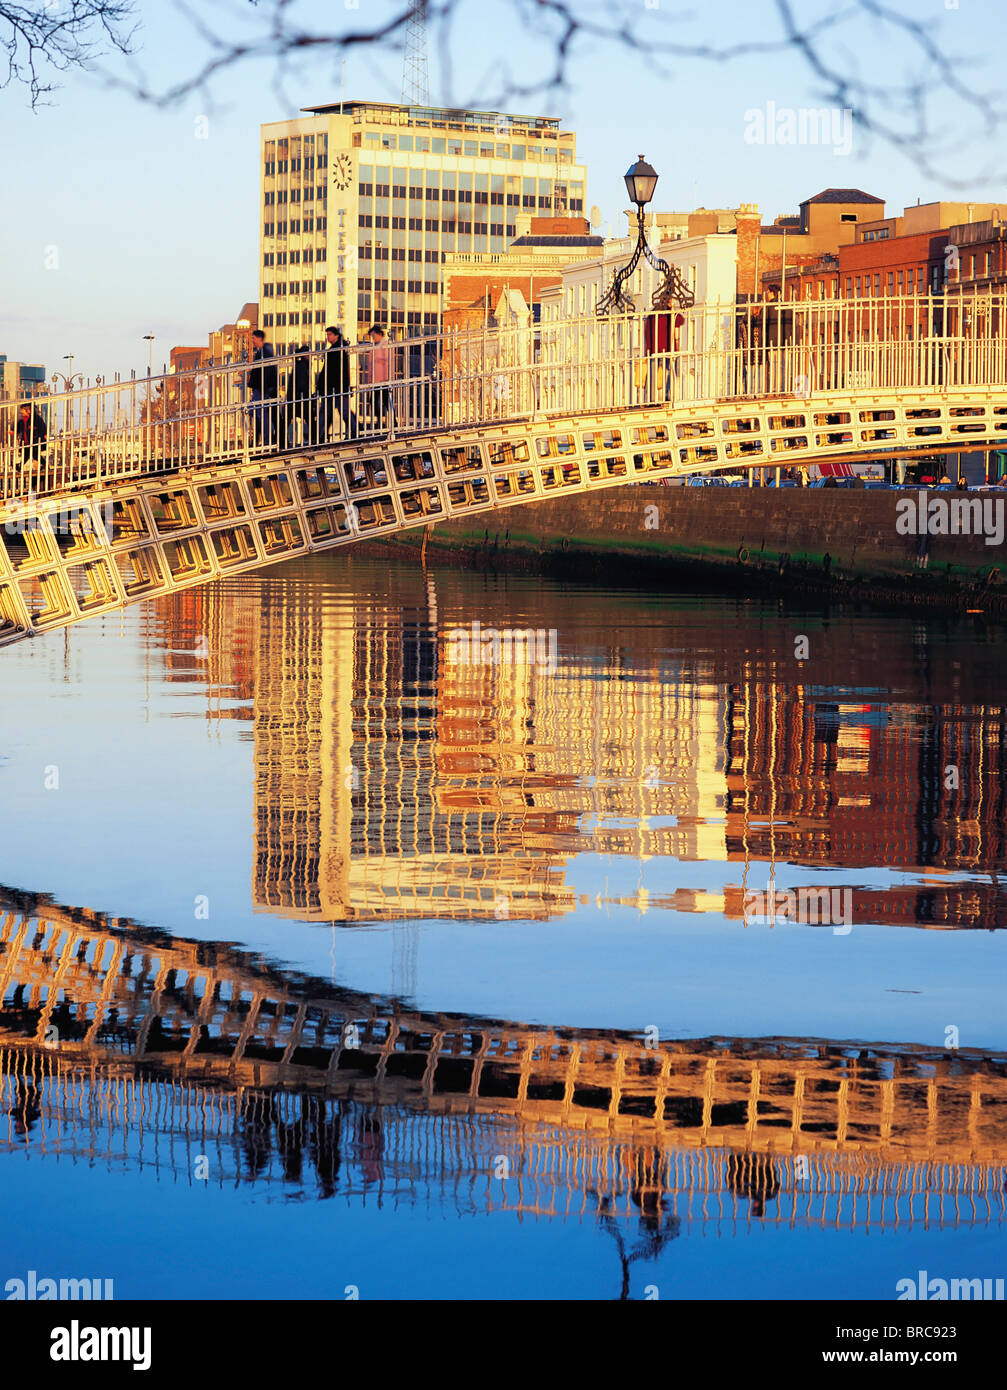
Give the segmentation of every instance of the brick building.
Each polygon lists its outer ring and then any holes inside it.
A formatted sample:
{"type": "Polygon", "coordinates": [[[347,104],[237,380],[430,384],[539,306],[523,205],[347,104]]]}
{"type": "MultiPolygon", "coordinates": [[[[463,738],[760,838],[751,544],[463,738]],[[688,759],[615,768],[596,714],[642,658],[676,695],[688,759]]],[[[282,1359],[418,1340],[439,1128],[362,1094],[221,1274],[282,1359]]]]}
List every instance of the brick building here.
{"type": "Polygon", "coordinates": [[[884,213],[884,200],[857,189],[829,188],[801,202],[799,216],[780,216],[769,226],[760,226],[758,234],[756,279],[762,296],[769,298],[801,299],[838,297],[836,258],[841,249],[854,243],[860,224],[875,220],[884,213]]]}
{"type": "MultiPolygon", "coordinates": [[[[203,367],[251,360],[251,333],[258,325],[258,305],[253,302],[245,302],[236,320],[209,332],[206,346],[181,345],[171,348],[169,356],[169,375],[181,376],[203,367]]],[[[183,382],[183,408],[191,408],[194,403],[191,398],[195,388],[191,377],[183,382]]],[[[179,391],[175,383],[168,382],[167,401],[169,407],[174,407],[179,398],[179,391]]]]}
{"type": "Polygon", "coordinates": [[[515,224],[516,235],[505,251],[496,253],[446,253],[442,267],[443,323],[444,329],[489,326],[495,322],[495,310],[502,298],[510,306],[520,297],[536,318],[543,290],[561,284],[563,268],[600,250],[604,243],[601,237],[591,235],[588,220],[577,217],[518,217],[515,224]]]}

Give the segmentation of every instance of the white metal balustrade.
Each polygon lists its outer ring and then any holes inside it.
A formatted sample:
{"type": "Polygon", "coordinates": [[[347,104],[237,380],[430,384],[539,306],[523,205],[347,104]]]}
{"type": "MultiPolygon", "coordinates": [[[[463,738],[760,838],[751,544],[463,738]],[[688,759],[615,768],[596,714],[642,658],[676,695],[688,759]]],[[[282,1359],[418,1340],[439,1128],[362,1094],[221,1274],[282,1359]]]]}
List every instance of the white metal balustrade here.
{"type": "MultiPolygon", "coordinates": [[[[1007,304],[1003,291],[981,295],[698,306],[675,316],[675,351],[647,352],[649,315],[574,318],[539,324],[453,332],[387,344],[392,372],[388,382],[369,384],[370,345],[349,346],[351,391],[341,398],[293,395],[294,354],[276,358],[278,396],[257,405],[248,382],[260,363],[230,364],[143,378],[101,380],[79,390],[0,405],[0,501],[104,487],[118,480],[326,447],[343,442],[385,439],[551,416],[569,417],[638,408],[863,392],[940,394],[969,387],[986,390],[1007,386],[1007,346],[1002,332],[1007,304]]],[[[325,354],[308,353],[308,381],[314,385],[325,354]]]]}

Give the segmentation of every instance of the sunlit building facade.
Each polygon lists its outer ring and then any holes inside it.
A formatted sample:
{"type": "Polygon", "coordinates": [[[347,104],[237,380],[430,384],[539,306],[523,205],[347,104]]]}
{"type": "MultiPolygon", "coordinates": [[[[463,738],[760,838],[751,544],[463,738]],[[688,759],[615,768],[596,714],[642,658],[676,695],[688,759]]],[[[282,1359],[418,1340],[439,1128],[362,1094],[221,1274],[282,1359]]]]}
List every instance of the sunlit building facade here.
{"type": "Polygon", "coordinates": [[[583,216],[586,172],[576,161],[576,137],[554,118],[352,101],[307,108],[305,117],[261,127],[259,300],[262,326],[277,349],[304,344],[323,347],[325,325],[338,324],[350,340],[359,340],[375,320],[400,337],[436,331],[441,321],[441,266],[446,255],[503,253],[516,234],[519,213],[548,217],[583,216]]]}

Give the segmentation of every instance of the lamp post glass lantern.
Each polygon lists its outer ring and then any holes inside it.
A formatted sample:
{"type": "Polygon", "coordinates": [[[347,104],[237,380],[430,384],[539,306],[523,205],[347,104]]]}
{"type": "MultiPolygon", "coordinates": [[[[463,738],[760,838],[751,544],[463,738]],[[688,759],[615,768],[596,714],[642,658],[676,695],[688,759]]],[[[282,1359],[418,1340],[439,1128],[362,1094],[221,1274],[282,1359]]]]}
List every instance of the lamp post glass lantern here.
{"type": "Polygon", "coordinates": [[[613,311],[635,312],[635,301],[624,289],[642,258],[663,276],[660,285],[652,297],[652,309],[666,309],[673,301],[680,307],[692,307],[694,296],[682,279],[678,270],[653,253],[647,242],[645,227],[645,207],[653,198],[659,176],[656,171],[641,154],[623,177],[631,201],[637,208],[637,243],[630,261],[617,271],[612,284],[597,306],[596,314],[603,316],[613,311]]]}
{"type": "Polygon", "coordinates": [[[640,155],[636,164],[629,169],[624,177],[630,199],[642,213],[642,208],[652,200],[659,176],[650,164],[645,161],[644,156],[640,155]]]}

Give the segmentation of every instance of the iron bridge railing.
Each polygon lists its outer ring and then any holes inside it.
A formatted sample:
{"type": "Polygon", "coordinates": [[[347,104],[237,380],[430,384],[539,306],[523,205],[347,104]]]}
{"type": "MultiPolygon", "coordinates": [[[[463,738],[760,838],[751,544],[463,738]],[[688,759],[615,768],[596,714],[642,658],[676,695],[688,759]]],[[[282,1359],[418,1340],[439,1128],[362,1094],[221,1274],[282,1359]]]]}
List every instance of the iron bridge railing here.
{"type": "Polygon", "coordinates": [[[591,316],[432,335],[390,343],[380,372],[370,344],[347,346],[349,390],[324,393],[324,351],[277,356],[275,395],[254,393],[259,363],[241,362],[158,376],[101,379],[78,390],[0,403],[0,502],[108,485],[116,480],[314,448],[330,443],[481,426],[507,420],[747,399],[821,396],[866,391],[939,395],[945,389],[1007,389],[1006,292],[954,296],[713,304],[668,313],[671,321],[663,333],[652,312],[591,316]],[[672,345],[666,353],[650,350],[657,341],[672,345]]]}

